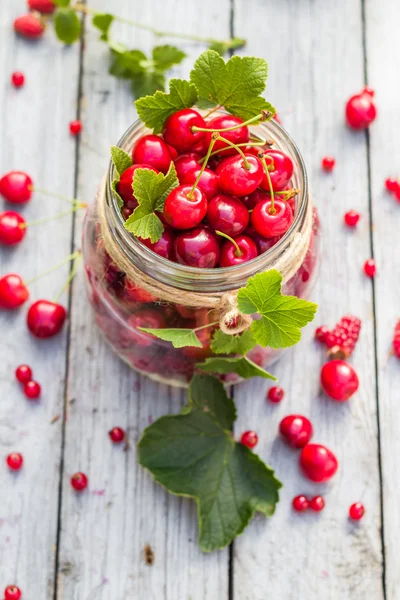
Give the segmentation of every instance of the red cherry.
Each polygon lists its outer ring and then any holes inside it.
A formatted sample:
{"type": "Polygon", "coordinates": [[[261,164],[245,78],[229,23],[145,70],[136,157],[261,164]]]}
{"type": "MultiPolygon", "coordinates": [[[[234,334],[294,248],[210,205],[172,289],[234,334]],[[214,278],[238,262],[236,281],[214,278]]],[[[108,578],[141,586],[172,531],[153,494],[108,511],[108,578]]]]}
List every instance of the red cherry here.
{"type": "Polygon", "coordinates": [[[364,267],[364,271],[366,275],[370,278],[374,277],[376,273],[376,265],[374,260],[373,259],[369,259],[365,262],[364,267]]]}
{"type": "Polygon", "coordinates": [[[56,6],[53,1],[54,0],[28,0],[28,6],[30,10],[37,11],[41,13],[48,14],[49,14],[53,13],[56,8],[56,6]]]}
{"type": "Polygon", "coordinates": [[[177,236],[175,242],[175,251],[177,262],[184,265],[200,268],[215,268],[218,262],[220,254],[220,250],[218,242],[214,234],[208,229],[201,226],[190,231],[185,232],[177,236]]]}
{"type": "Polygon", "coordinates": [[[357,211],[353,210],[350,210],[344,214],[344,221],[347,226],[350,227],[355,227],[360,219],[360,215],[357,211]]]}
{"type": "Polygon", "coordinates": [[[292,501],[292,505],[294,510],[297,512],[302,512],[306,511],[309,507],[309,503],[307,499],[304,495],[299,495],[295,497],[294,497],[292,501]]]}
{"type": "Polygon", "coordinates": [[[19,17],[15,19],[14,24],[14,29],[17,33],[23,37],[30,39],[35,39],[39,38],[43,35],[45,28],[40,18],[39,18],[33,13],[29,13],[19,17]]]}
{"type": "Polygon", "coordinates": [[[256,205],[264,200],[270,200],[270,195],[263,191],[259,189],[257,189],[251,194],[247,196],[241,198],[241,200],[246,206],[249,210],[250,210],[254,209],[256,205]]]}
{"type": "Polygon", "coordinates": [[[132,151],[132,158],[134,163],[136,163],[148,165],[166,174],[170,166],[172,159],[172,157],[167,144],[163,139],[156,135],[145,135],[137,141],[132,151]]]}
{"type": "Polygon", "coordinates": [[[71,484],[72,486],[75,490],[80,492],[84,490],[88,485],[88,479],[87,477],[84,473],[80,472],[76,472],[71,478],[71,484]]]}
{"type": "MultiPolygon", "coordinates": [[[[211,130],[226,129],[224,128],[235,127],[243,123],[243,120],[238,117],[230,115],[223,115],[214,118],[207,123],[207,128],[211,130]]],[[[242,126],[230,131],[221,132],[221,136],[235,144],[247,143],[249,140],[249,131],[247,126],[242,126]]],[[[219,151],[218,154],[222,156],[235,155],[237,150],[218,139],[213,146],[213,151],[219,151]]],[[[210,144],[212,139],[212,131],[205,134],[205,141],[207,148],[210,144]]]]}
{"type": "Polygon", "coordinates": [[[79,134],[82,130],[82,124],[80,120],[75,120],[71,122],[70,121],[69,128],[71,135],[75,136],[79,134]]]}
{"type": "Polygon", "coordinates": [[[121,443],[125,438],[125,432],[122,428],[118,427],[115,427],[110,430],[108,434],[110,438],[113,443],[121,443]]]}
{"type": "Polygon", "coordinates": [[[249,224],[249,213],[246,207],[239,199],[229,196],[223,194],[219,194],[212,199],[208,204],[207,217],[207,221],[214,230],[220,231],[230,236],[235,236],[243,232],[249,224]]]}
{"type": "MultiPolygon", "coordinates": [[[[273,190],[276,191],[282,191],[289,182],[293,174],[294,168],[292,160],[289,156],[278,150],[271,149],[264,152],[265,157],[273,190]]],[[[263,177],[261,185],[262,189],[268,192],[270,191],[268,179],[263,170],[263,177]]]]}
{"type": "Polygon", "coordinates": [[[347,123],[351,128],[359,130],[368,128],[370,124],[374,121],[377,115],[376,107],[372,99],[373,95],[371,94],[371,90],[364,89],[361,93],[352,96],[347,102],[345,111],[347,123]]]}
{"type": "Polygon", "coordinates": [[[174,161],[178,158],[179,154],[177,150],[173,147],[171,145],[167,144],[169,150],[171,155],[172,160],[174,161]]]}
{"type": "Polygon", "coordinates": [[[23,390],[24,394],[28,399],[33,400],[37,399],[40,396],[41,392],[41,388],[40,384],[35,381],[28,381],[24,386],[23,390]]]}
{"type": "Polygon", "coordinates": [[[23,240],[26,234],[26,221],[19,213],[12,211],[6,211],[0,214],[0,244],[7,245],[17,245],[23,240]]]}
{"type": "Polygon", "coordinates": [[[321,326],[317,328],[315,332],[315,339],[321,343],[326,343],[326,341],[327,337],[330,332],[330,331],[327,326],[321,326]]]}
{"type": "Polygon", "coordinates": [[[23,86],[25,81],[25,77],[23,73],[17,71],[13,73],[12,72],[11,81],[14,86],[14,87],[18,88],[23,86]]]}
{"type": "Polygon", "coordinates": [[[333,399],[341,402],[347,400],[358,390],[359,384],[359,380],[356,372],[352,366],[344,360],[336,359],[325,363],[322,368],[320,377],[322,388],[327,395],[333,399]]]}
{"type": "Polygon", "coordinates": [[[205,195],[199,188],[195,188],[192,193],[192,185],[180,185],[171,191],[165,202],[164,209],[164,215],[165,219],[169,225],[176,229],[191,229],[200,223],[207,213],[207,199],[205,195]]]}
{"type": "Polygon", "coordinates": [[[284,389],[278,386],[273,386],[268,390],[267,397],[270,402],[275,403],[280,403],[283,398],[285,394],[284,389]]]}
{"type": "Polygon", "coordinates": [[[310,509],[316,512],[319,512],[323,510],[325,506],[325,501],[323,497],[319,495],[314,497],[310,500],[309,505],[310,509]]]}
{"type": "Polygon", "coordinates": [[[385,185],[386,189],[390,192],[396,193],[400,188],[400,184],[398,180],[394,178],[387,178],[385,181],[385,185]]]}
{"type": "Polygon", "coordinates": [[[241,155],[234,156],[230,158],[224,159],[217,171],[219,175],[219,183],[220,189],[228,195],[237,196],[246,196],[254,192],[261,183],[264,173],[262,165],[258,158],[248,153],[245,157],[250,168],[246,169],[244,160],[241,155]]]}
{"type": "Polygon", "coordinates": [[[120,180],[117,185],[117,190],[119,194],[129,209],[133,209],[137,207],[138,203],[134,195],[132,186],[135,172],[137,168],[151,170],[157,173],[160,172],[151,166],[143,164],[134,164],[126,169],[120,176],[120,180]]]}
{"type": "Polygon", "coordinates": [[[352,504],[349,509],[349,515],[350,519],[359,521],[363,516],[365,512],[365,509],[363,504],[359,502],[352,504]]]}
{"type": "Polygon", "coordinates": [[[166,119],[164,127],[163,136],[165,141],[176,149],[180,153],[190,152],[196,145],[202,142],[205,136],[205,132],[191,130],[194,126],[202,128],[206,128],[206,123],[201,115],[196,111],[189,108],[179,110],[166,119]]]}
{"type": "Polygon", "coordinates": [[[131,301],[143,303],[156,302],[157,298],[142,288],[141,288],[127,278],[125,280],[125,294],[131,301]]]}
{"type": "Polygon", "coordinates": [[[279,430],[281,434],[289,445],[295,448],[302,448],[308,443],[311,438],[313,433],[313,429],[311,421],[307,418],[301,415],[289,415],[284,417],[280,423],[279,430]]]}
{"type": "Polygon", "coordinates": [[[153,243],[148,239],[140,239],[141,242],[151,250],[160,256],[161,256],[170,260],[173,260],[174,254],[174,244],[175,236],[171,230],[164,230],[161,237],[158,241],[153,243]]]}
{"type": "Polygon", "coordinates": [[[29,297],[29,291],[20,276],[16,274],[8,274],[0,278],[0,308],[11,309],[15,309],[22,305],[29,297]]]}
{"type": "Polygon", "coordinates": [[[254,241],[250,238],[244,235],[239,235],[234,239],[240,250],[240,254],[237,253],[236,246],[230,241],[228,240],[222,245],[219,263],[219,267],[228,267],[243,263],[253,259],[253,258],[257,257],[258,253],[257,247],[254,241]]]}
{"type": "Polygon", "coordinates": [[[181,184],[182,183],[182,179],[185,174],[189,171],[196,168],[200,166],[199,160],[201,159],[201,155],[196,153],[186,153],[188,154],[183,154],[178,157],[174,162],[178,178],[181,184]]]}
{"type": "Polygon", "coordinates": [[[334,158],[330,156],[327,156],[322,159],[321,164],[322,167],[324,171],[330,172],[332,171],[334,167],[336,162],[334,158]]]}
{"type": "Polygon", "coordinates": [[[60,332],[65,322],[67,315],[65,308],[59,304],[45,300],[39,300],[30,306],[27,315],[27,324],[28,328],[33,335],[38,338],[48,338],[53,336],[60,332]]]}
{"type": "Polygon", "coordinates": [[[289,229],[293,221],[293,212],[289,205],[283,201],[274,199],[274,213],[271,212],[272,208],[271,199],[260,202],[256,205],[251,216],[251,221],[253,226],[257,233],[267,238],[281,236],[289,229]]]}
{"type": "Polygon", "coordinates": [[[23,465],[23,458],[22,454],[15,452],[13,452],[7,456],[6,460],[8,467],[12,470],[17,471],[21,469],[23,465]]]}
{"type": "Polygon", "coordinates": [[[279,240],[280,236],[273,238],[266,238],[257,233],[252,225],[249,225],[245,231],[244,234],[252,239],[256,244],[259,254],[263,254],[272,248],[279,240]]]}
{"type": "Polygon", "coordinates": [[[255,447],[257,445],[258,441],[258,436],[256,432],[254,431],[247,431],[242,434],[240,442],[242,445],[246,446],[251,449],[255,447]]]}
{"type": "Polygon", "coordinates": [[[300,456],[300,465],[306,477],[315,482],[321,483],[327,481],[336,473],[338,466],[338,462],[334,454],[325,446],[318,444],[307,444],[302,450],[300,456]]]}
{"type": "Polygon", "coordinates": [[[154,342],[154,336],[146,332],[140,331],[139,328],[162,329],[166,327],[166,320],[162,313],[152,308],[143,308],[128,318],[128,323],[132,330],[130,334],[134,341],[140,346],[144,347],[151,346],[154,342]]]}
{"type": "Polygon", "coordinates": [[[27,365],[21,365],[16,368],[15,374],[17,379],[20,383],[26,383],[30,381],[31,381],[33,373],[31,368],[27,365]]]}
{"type": "MultiPolygon", "coordinates": [[[[219,193],[218,177],[215,172],[210,169],[205,168],[202,174],[198,183],[198,186],[205,195],[209,201],[219,193]]],[[[200,172],[201,168],[202,167],[198,166],[193,169],[188,171],[182,176],[180,180],[182,184],[189,184],[193,185],[200,172]]]]}
{"type": "Polygon", "coordinates": [[[10,171],[0,179],[0,193],[8,202],[20,204],[28,202],[32,196],[33,184],[31,177],[27,173],[20,171],[10,171]]]}
{"type": "Polygon", "coordinates": [[[14,585],[10,585],[5,589],[4,594],[5,597],[4,600],[20,600],[22,596],[22,592],[21,591],[18,587],[14,585]]]}

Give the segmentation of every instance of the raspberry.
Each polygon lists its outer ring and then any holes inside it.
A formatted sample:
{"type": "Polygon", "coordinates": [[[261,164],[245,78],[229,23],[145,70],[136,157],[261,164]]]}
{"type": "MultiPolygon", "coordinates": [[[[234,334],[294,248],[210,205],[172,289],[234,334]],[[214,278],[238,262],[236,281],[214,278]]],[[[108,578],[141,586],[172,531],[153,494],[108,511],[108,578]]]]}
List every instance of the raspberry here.
{"type": "Polygon", "coordinates": [[[327,334],[325,338],[325,342],[328,348],[333,349],[337,347],[346,357],[349,357],[352,353],[358,340],[361,327],[361,320],[351,315],[348,315],[341,318],[332,331],[327,334]]]}
{"type": "Polygon", "coordinates": [[[400,319],[395,326],[393,341],[392,343],[393,345],[393,350],[397,358],[400,358],[400,319]]]}

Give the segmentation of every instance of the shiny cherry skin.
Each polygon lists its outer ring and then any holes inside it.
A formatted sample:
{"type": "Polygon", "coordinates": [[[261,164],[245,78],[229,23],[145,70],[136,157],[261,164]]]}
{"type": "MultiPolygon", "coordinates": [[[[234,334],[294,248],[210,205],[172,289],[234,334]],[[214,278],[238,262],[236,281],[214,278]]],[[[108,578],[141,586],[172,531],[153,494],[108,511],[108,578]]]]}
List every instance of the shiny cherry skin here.
{"type": "Polygon", "coordinates": [[[247,431],[242,434],[240,442],[242,445],[246,446],[251,449],[255,447],[257,445],[258,441],[258,436],[256,432],[254,431],[247,431]]]}
{"type": "Polygon", "coordinates": [[[352,366],[344,360],[336,359],[325,363],[322,368],[320,378],[322,388],[329,397],[337,401],[342,402],[347,400],[358,390],[359,384],[359,380],[356,372],[352,366]]]}
{"type": "Polygon", "coordinates": [[[171,145],[167,144],[173,161],[174,161],[178,158],[179,154],[177,150],[173,147],[171,145]]]}
{"type": "Polygon", "coordinates": [[[249,223],[250,216],[248,211],[244,204],[239,199],[223,194],[218,194],[208,203],[207,220],[210,226],[214,229],[222,232],[232,237],[239,235],[245,230],[249,223]]]}
{"type": "Polygon", "coordinates": [[[359,502],[355,502],[357,503],[352,504],[349,509],[349,517],[350,519],[358,521],[359,520],[363,517],[365,513],[365,509],[363,504],[359,502]]]}
{"type": "Polygon", "coordinates": [[[17,308],[26,302],[29,297],[29,291],[20,276],[16,274],[8,274],[0,278],[0,308],[13,310],[17,308]]]}
{"type": "Polygon", "coordinates": [[[316,512],[320,512],[324,509],[325,505],[325,501],[323,497],[320,495],[313,497],[309,502],[309,508],[314,511],[316,512]]]}
{"type": "Polygon", "coordinates": [[[195,147],[202,142],[205,136],[205,132],[199,131],[192,131],[193,126],[206,128],[206,123],[202,116],[195,110],[187,108],[173,113],[166,121],[164,127],[163,136],[165,141],[176,149],[180,153],[190,152],[195,147]]]}
{"type": "MultiPolygon", "coordinates": [[[[270,149],[264,152],[267,166],[269,167],[269,173],[273,190],[276,191],[282,191],[289,182],[292,177],[294,169],[293,162],[289,156],[278,150],[270,149]]],[[[262,189],[268,192],[270,191],[268,179],[265,173],[263,173],[263,179],[261,185],[262,189]]]]}
{"type": "Polygon", "coordinates": [[[169,229],[165,229],[162,234],[161,238],[156,242],[152,243],[149,239],[143,239],[139,238],[142,243],[151,250],[160,256],[169,260],[173,260],[174,254],[174,243],[175,237],[173,232],[169,229]]]}
{"type": "Polygon", "coordinates": [[[279,240],[280,236],[272,238],[266,238],[257,233],[252,225],[249,225],[245,230],[244,234],[252,239],[256,244],[258,250],[258,254],[262,254],[266,252],[272,248],[279,240]]]}
{"type": "Polygon", "coordinates": [[[158,173],[159,171],[155,168],[149,165],[141,164],[135,164],[127,168],[121,175],[120,180],[117,185],[117,190],[127,207],[133,209],[137,207],[138,203],[135,197],[134,197],[132,185],[135,171],[139,168],[142,169],[148,169],[158,173]]]}
{"type": "Polygon", "coordinates": [[[364,272],[369,278],[373,278],[376,274],[376,265],[374,260],[372,259],[368,259],[364,264],[364,272]]]}
{"type": "Polygon", "coordinates": [[[219,263],[219,267],[228,267],[240,264],[248,261],[258,256],[258,251],[255,242],[250,238],[244,235],[240,235],[235,238],[235,241],[239,247],[241,254],[237,256],[237,251],[235,246],[231,241],[227,240],[223,245],[221,249],[221,253],[219,263]]]}
{"type": "Polygon", "coordinates": [[[118,427],[113,427],[108,433],[109,436],[112,442],[118,444],[116,443],[121,443],[125,438],[125,432],[122,428],[118,427]]]}
{"type": "Polygon", "coordinates": [[[351,129],[362,130],[368,128],[371,123],[376,119],[377,111],[373,98],[373,94],[370,89],[364,89],[361,93],[353,95],[346,103],[345,112],[347,124],[351,129]]]}
{"type": "Polygon", "coordinates": [[[164,216],[167,223],[175,229],[190,229],[198,225],[203,219],[207,212],[207,199],[204,193],[198,187],[194,189],[192,194],[192,186],[184,184],[179,186],[172,190],[165,201],[164,210],[164,216]]]}
{"type": "Polygon", "coordinates": [[[321,166],[324,171],[329,172],[333,171],[334,168],[336,163],[335,159],[331,156],[326,156],[322,159],[321,164],[321,166]]]}
{"type": "Polygon", "coordinates": [[[45,338],[49,338],[59,333],[63,327],[67,316],[67,312],[63,306],[54,302],[43,300],[39,300],[30,306],[27,315],[27,326],[31,333],[36,337],[41,339],[45,338]]]}
{"type": "Polygon", "coordinates": [[[338,462],[336,457],[333,452],[323,445],[317,444],[307,444],[302,450],[300,456],[300,465],[305,476],[314,482],[321,483],[328,481],[336,472],[338,468],[338,462]]]}
{"type": "Polygon", "coordinates": [[[32,195],[33,187],[33,182],[31,178],[27,173],[20,171],[11,171],[4,175],[0,180],[0,193],[8,202],[18,204],[23,204],[29,201],[32,195]]]}
{"type": "Polygon", "coordinates": [[[32,380],[33,373],[31,368],[27,365],[21,365],[16,368],[15,375],[17,379],[20,383],[24,383],[24,384],[32,380]]]}
{"type": "MultiPolygon", "coordinates": [[[[243,120],[238,117],[231,115],[223,115],[214,118],[207,123],[207,128],[211,130],[225,129],[226,128],[235,127],[242,124],[243,120]]],[[[219,132],[221,136],[237,145],[237,144],[246,143],[249,141],[249,132],[248,127],[243,125],[233,130],[224,132],[219,132]]],[[[225,156],[237,154],[237,150],[218,139],[214,144],[213,151],[218,151],[218,155],[225,156]]],[[[209,147],[212,139],[212,130],[210,133],[206,133],[205,138],[206,146],[209,147]]]]}
{"type": "Polygon", "coordinates": [[[76,136],[80,134],[82,130],[83,126],[81,121],[79,120],[74,120],[69,124],[69,128],[71,135],[76,136]]]}
{"type": "Polygon", "coordinates": [[[175,253],[177,262],[184,265],[200,268],[213,268],[217,266],[220,255],[220,249],[219,244],[215,236],[210,229],[203,227],[199,227],[189,231],[185,232],[178,235],[175,241],[175,253]]]}
{"type": "Polygon", "coordinates": [[[38,399],[41,393],[41,387],[39,383],[35,381],[28,381],[24,386],[23,390],[24,394],[28,399],[33,400],[38,399]]]}
{"type": "Polygon", "coordinates": [[[217,171],[219,175],[219,185],[221,190],[226,194],[239,197],[248,195],[255,191],[261,183],[264,175],[263,166],[256,156],[248,154],[245,156],[250,168],[246,169],[244,160],[241,155],[237,155],[230,158],[224,159],[217,171]]]}
{"type": "Polygon", "coordinates": [[[303,495],[299,495],[295,497],[294,497],[292,501],[292,505],[293,509],[297,512],[303,512],[307,511],[309,507],[309,503],[307,498],[303,495]]]}
{"type": "Polygon", "coordinates": [[[7,456],[6,460],[8,467],[12,470],[17,471],[21,469],[23,465],[23,458],[22,454],[16,452],[12,452],[14,453],[11,453],[7,456]]]}
{"type": "Polygon", "coordinates": [[[18,587],[14,585],[10,585],[9,587],[8,585],[4,592],[4,600],[20,600],[22,596],[22,592],[21,591],[18,587]]]}
{"type": "Polygon", "coordinates": [[[268,390],[267,397],[267,398],[270,402],[275,403],[280,403],[284,397],[285,394],[284,389],[278,386],[273,386],[268,390]]]}
{"type": "Polygon", "coordinates": [[[12,246],[20,243],[25,237],[27,229],[25,219],[19,213],[12,211],[6,211],[0,214],[0,244],[12,246]]]}
{"type": "Polygon", "coordinates": [[[356,226],[360,218],[360,214],[356,211],[354,210],[350,210],[344,214],[344,221],[347,226],[352,228],[356,226]]]}
{"type": "MultiPolygon", "coordinates": [[[[205,168],[203,172],[200,177],[197,187],[200,188],[205,195],[208,201],[215,197],[220,191],[218,181],[218,177],[215,172],[210,169],[205,168]]],[[[200,172],[201,168],[202,167],[198,166],[193,169],[188,171],[182,176],[180,180],[182,184],[191,184],[193,185],[200,172]]]]}
{"type": "Polygon", "coordinates": [[[182,179],[188,171],[198,168],[200,165],[199,160],[201,159],[201,155],[193,152],[192,153],[188,153],[180,155],[174,162],[178,178],[181,184],[183,183],[182,179]]]}
{"type": "Polygon", "coordinates": [[[23,86],[25,81],[25,77],[23,73],[16,71],[18,72],[13,72],[11,77],[11,81],[14,87],[18,88],[23,86]]]}
{"type": "Polygon", "coordinates": [[[311,438],[313,433],[313,427],[311,421],[307,418],[301,415],[293,414],[295,415],[289,415],[283,418],[279,426],[279,432],[290,447],[297,448],[302,448],[307,445],[311,438]]]}
{"type": "Polygon", "coordinates": [[[386,189],[390,192],[395,193],[400,189],[400,184],[398,180],[394,178],[390,177],[385,180],[385,185],[386,189]]]}
{"type": "Polygon", "coordinates": [[[166,174],[170,166],[172,159],[167,143],[157,135],[150,134],[142,137],[137,141],[132,151],[132,158],[134,163],[150,166],[165,174],[166,174]]]}
{"type": "Polygon", "coordinates": [[[88,484],[88,479],[87,477],[84,473],[80,472],[76,472],[71,478],[71,485],[76,491],[81,492],[87,488],[88,484]]]}
{"type": "Polygon", "coordinates": [[[256,205],[251,216],[251,222],[257,233],[267,238],[275,237],[283,235],[289,228],[293,221],[293,212],[288,203],[280,200],[274,200],[274,213],[271,212],[272,208],[271,198],[270,200],[265,200],[256,205]]]}
{"type": "Polygon", "coordinates": [[[263,191],[259,189],[257,189],[251,194],[247,196],[241,198],[242,202],[247,206],[248,210],[250,210],[254,209],[257,204],[265,200],[269,200],[270,199],[270,195],[263,191]]]}

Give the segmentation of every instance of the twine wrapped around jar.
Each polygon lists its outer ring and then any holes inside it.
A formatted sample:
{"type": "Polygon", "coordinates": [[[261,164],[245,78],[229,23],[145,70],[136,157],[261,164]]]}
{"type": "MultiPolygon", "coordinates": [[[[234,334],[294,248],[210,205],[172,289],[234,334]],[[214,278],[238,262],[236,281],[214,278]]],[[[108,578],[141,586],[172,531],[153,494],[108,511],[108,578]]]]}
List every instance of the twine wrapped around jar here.
{"type": "MultiPolygon", "coordinates": [[[[187,291],[160,282],[145,273],[131,262],[115,240],[107,221],[105,193],[101,193],[98,198],[97,210],[105,249],[118,269],[125,274],[130,281],[158,299],[168,303],[175,303],[194,308],[208,308],[216,311],[218,315],[219,325],[222,332],[231,335],[238,334],[249,328],[253,320],[251,316],[240,312],[237,305],[237,298],[238,288],[227,292],[205,293],[187,291]]],[[[303,263],[309,247],[312,230],[312,207],[309,201],[301,233],[296,231],[291,242],[279,258],[270,265],[269,269],[275,269],[281,272],[283,283],[288,282],[296,273],[303,263]]]]}

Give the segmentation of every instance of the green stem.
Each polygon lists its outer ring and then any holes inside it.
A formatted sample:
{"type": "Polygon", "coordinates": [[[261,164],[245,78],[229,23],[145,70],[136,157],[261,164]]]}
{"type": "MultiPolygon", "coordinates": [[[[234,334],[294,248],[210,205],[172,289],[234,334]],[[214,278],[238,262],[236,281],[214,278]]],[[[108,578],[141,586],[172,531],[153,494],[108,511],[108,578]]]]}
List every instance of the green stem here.
{"type": "Polygon", "coordinates": [[[235,254],[237,257],[241,257],[242,256],[242,252],[236,241],[233,238],[226,234],[218,230],[215,230],[215,233],[220,236],[225,238],[231,242],[235,247],[235,254]]]}
{"type": "Polygon", "coordinates": [[[264,153],[260,152],[259,157],[263,165],[264,171],[266,175],[268,182],[269,189],[271,198],[271,206],[270,211],[269,209],[270,214],[274,214],[276,211],[275,212],[274,201],[274,192],[269,172],[264,153]]]}
{"type": "Polygon", "coordinates": [[[67,257],[63,260],[52,267],[46,271],[31,279],[24,283],[28,286],[34,283],[43,277],[44,277],[50,274],[76,258],[81,255],[80,249],[67,257]]]}
{"type": "Polygon", "coordinates": [[[188,195],[188,198],[191,199],[193,198],[193,194],[206,167],[207,163],[212,151],[212,149],[216,141],[219,137],[219,134],[214,132],[212,135],[212,138],[206,155],[200,171],[188,195]]]}
{"type": "Polygon", "coordinates": [[[251,166],[247,160],[245,155],[239,146],[235,144],[227,139],[221,136],[220,138],[219,136],[220,141],[221,141],[236,149],[243,159],[244,163],[244,167],[246,170],[250,170],[251,166]]]}
{"type": "Polygon", "coordinates": [[[45,189],[34,187],[33,186],[32,191],[33,191],[47,196],[56,198],[67,202],[74,205],[78,205],[82,208],[86,208],[87,204],[86,203],[82,203],[80,200],[73,198],[68,197],[61,194],[49,191],[45,189]]]}
{"type": "Polygon", "coordinates": [[[212,322],[214,323],[209,323],[205,325],[197,327],[192,330],[194,332],[214,326],[219,324],[219,322],[212,322]]]}
{"type": "Polygon", "coordinates": [[[70,210],[61,212],[56,214],[56,215],[35,220],[29,221],[20,225],[20,228],[23,229],[29,227],[47,223],[52,221],[63,217],[74,213],[82,207],[78,205],[75,206],[75,207],[70,210]]]}
{"type": "Polygon", "coordinates": [[[195,126],[191,127],[192,131],[200,131],[207,132],[212,131],[220,133],[226,132],[238,129],[239,128],[245,126],[247,126],[257,121],[258,121],[262,120],[264,116],[262,112],[260,114],[246,121],[227,128],[217,129],[203,128],[195,126]]]}
{"type": "MultiPolygon", "coordinates": [[[[261,142],[252,142],[242,143],[235,145],[238,147],[249,147],[247,146],[253,147],[264,146],[266,142],[262,141],[259,141],[261,142]]],[[[225,149],[226,148],[222,148],[222,149],[214,151],[210,154],[210,157],[214,156],[214,155],[222,153],[225,149]]],[[[204,162],[206,157],[202,157],[198,162],[201,164],[204,162]]]]}
{"type": "Polygon", "coordinates": [[[213,108],[208,112],[206,114],[204,117],[205,118],[207,118],[212,114],[218,110],[222,109],[223,107],[221,105],[217,105],[217,106],[213,108]]]}
{"type": "Polygon", "coordinates": [[[75,276],[79,267],[80,261],[82,257],[80,251],[79,254],[75,259],[68,278],[67,281],[56,295],[53,300],[56,304],[57,303],[62,295],[67,290],[75,276]]]}

